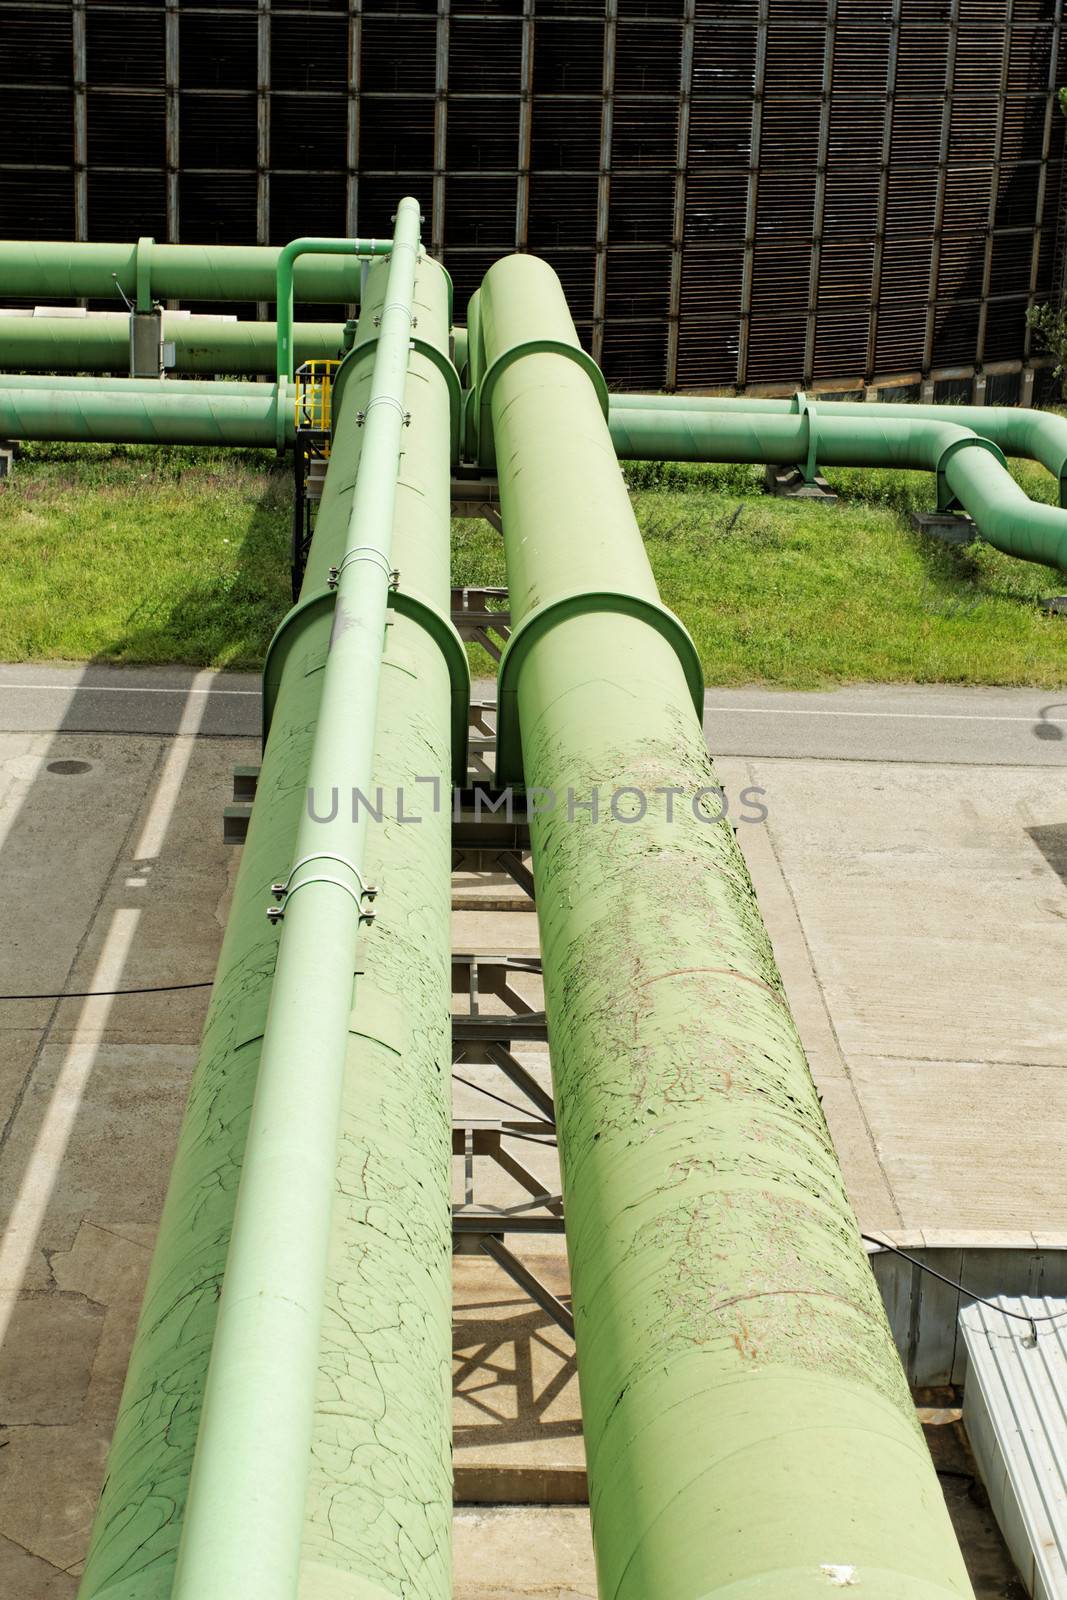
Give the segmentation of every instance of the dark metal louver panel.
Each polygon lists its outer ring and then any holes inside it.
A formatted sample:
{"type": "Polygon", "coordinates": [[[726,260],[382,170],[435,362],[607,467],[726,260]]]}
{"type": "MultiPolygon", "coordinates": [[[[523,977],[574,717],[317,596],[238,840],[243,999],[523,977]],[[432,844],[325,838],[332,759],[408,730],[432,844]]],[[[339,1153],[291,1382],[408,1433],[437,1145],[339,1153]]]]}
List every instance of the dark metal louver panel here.
{"type": "Polygon", "coordinates": [[[415,192],[426,215],[426,238],[453,272],[460,311],[494,257],[514,247],[543,252],[561,274],[581,335],[615,386],[703,388],[951,380],[989,365],[1032,363],[1027,307],[1062,292],[1067,229],[1058,226],[1064,130],[1052,93],[1067,76],[1064,0],[662,0],[193,0],[168,9],[160,0],[0,3],[0,228],[7,236],[278,240],[303,232],[385,231],[401,191],[415,192]]]}

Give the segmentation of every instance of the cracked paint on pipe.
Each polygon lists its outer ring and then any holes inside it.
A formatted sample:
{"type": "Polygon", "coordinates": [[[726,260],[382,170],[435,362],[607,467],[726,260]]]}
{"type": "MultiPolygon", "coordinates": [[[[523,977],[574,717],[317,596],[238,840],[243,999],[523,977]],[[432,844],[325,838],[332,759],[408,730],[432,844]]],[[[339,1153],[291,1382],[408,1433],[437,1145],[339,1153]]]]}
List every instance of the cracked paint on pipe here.
{"type": "MultiPolygon", "coordinates": [[[[447,802],[439,819],[412,826],[387,821],[371,829],[369,869],[381,886],[377,921],[359,948],[360,1003],[350,1031],[300,1576],[300,1600],[444,1600],[449,1588],[451,1499],[449,1443],[450,1293],[449,867],[447,802]]],[[[301,814],[331,620],[328,610],[309,610],[288,650],[197,1068],[195,1072],[79,1595],[81,1600],[164,1600],[170,1596],[278,940],[263,914],[281,863],[289,863],[301,814]]],[[[441,377],[423,356],[412,355],[408,391],[416,397],[400,486],[394,548],[413,589],[448,615],[448,406],[441,377]]],[[[376,757],[383,789],[438,771],[448,794],[448,676],[440,654],[414,622],[391,614],[376,757]]],[[[354,373],[349,404],[343,404],[303,594],[319,591],[342,550],[362,434],[354,419],[370,381],[354,373]]],[[[438,268],[424,261],[415,288],[422,335],[447,349],[447,283],[438,268]]],[[[371,272],[369,320],[385,287],[371,272]]]]}
{"type": "MultiPolygon", "coordinates": [[[[693,799],[716,782],[680,663],[667,639],[636,617],[592,611],[560,622],[531,643],[519,672],[518,701],[525,779],[561,799],[531,823],[599,1591],[604,1600],[791,1600],[825,1593],[830,1573],[849,1565],[871,1600],[959,1600],[971,1593],[742,857],[712,794],[693,799]],[[561,797],[587,798],[599,788],[604,814],[596,820],[561,797]],[[677,790],[668,822],[664,788],[677,790]]],[[[496,375],[492,406],[513,624],[559,594],[610,587],[654,600],[656,589],[595,392],[587,376],[566,354],[519,353],[496,375]]],[[[483,280],[480,307],[487,365],[532,338],[574,342],[573,326],[554,273],[532,257],[501,261],[483,280]]]]}

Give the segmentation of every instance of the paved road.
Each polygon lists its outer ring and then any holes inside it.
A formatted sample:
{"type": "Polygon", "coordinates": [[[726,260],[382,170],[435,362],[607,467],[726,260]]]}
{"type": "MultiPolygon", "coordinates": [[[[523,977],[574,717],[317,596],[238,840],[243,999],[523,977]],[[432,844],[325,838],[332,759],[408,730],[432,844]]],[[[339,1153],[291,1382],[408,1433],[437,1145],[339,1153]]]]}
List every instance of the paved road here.
{"type": "MultiPolygon", "coordinates": [[[[1008,766],[1067,766],[1067,691],[927,686],[859,686],[818,693],[714,688],[706,696],[705,725],[710,747],[716,755],[1008,766]]],[[[0,665],[0,731],[50,731],[167,734],[183,729],[213,736],[255,736],[260,724],[259,678],[257,674],[195,672],[177,668],[131,668],[92,664],[72,667],[0,665]]],[[[492,682],[481,679],[474,688],[481,697],[491,694],[492,682]]]]}

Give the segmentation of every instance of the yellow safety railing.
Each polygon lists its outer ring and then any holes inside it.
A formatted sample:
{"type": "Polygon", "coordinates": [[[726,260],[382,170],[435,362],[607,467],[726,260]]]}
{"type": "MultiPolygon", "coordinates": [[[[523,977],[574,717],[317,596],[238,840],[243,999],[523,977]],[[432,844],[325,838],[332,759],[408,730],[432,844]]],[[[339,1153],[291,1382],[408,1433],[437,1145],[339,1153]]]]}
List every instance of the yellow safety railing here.
{"type": "Polygon", "coordinates": [[[313,430],[329,433],[332,425],[332,388],[334,373],[341,362],[330,359],[320,359],[304,362],[295,372],[295,425],[298,430],[313,430]]]}

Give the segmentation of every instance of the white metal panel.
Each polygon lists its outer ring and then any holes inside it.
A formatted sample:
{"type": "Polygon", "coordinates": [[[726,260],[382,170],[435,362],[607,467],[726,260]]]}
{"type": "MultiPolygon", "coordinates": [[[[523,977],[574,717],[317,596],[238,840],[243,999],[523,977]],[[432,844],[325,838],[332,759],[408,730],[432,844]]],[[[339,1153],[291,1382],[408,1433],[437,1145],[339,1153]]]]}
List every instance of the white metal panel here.
{"type": "Polygon", "coordinates": [[[975,1302],[960,1312],[960,1323],[969,1361],[963,1411],[964,1423],[997,1520],[1024,1582],[1035,1600],[1067,1600],[1067,1300],[1044,1297],[1000,1297],[990,1306],[975,1302]],[[1027,1323],[1002,1314],[999,1308],[1037,1318],[1057,1318],[1036,1323],[1036,1339],[1027,1323]]]}

